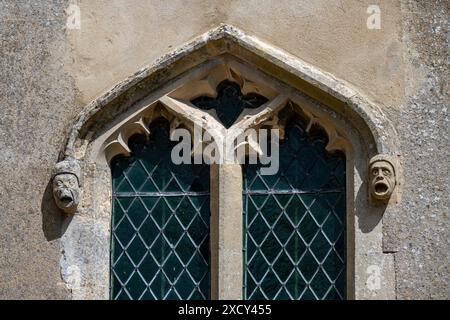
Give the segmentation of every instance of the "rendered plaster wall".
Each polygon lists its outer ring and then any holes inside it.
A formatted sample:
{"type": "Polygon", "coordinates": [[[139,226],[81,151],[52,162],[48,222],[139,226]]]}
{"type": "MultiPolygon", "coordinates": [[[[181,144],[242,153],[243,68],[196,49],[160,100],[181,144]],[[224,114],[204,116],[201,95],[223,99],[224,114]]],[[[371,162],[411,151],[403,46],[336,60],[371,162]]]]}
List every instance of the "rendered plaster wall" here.
{"type": "Polygon", "coordinates": [[[82,25],[80,30],[72,30],[67,34],[71,45],[70,57],[66,66],[74,79],[78,90],[77,101],[83,105],[150,62],[181,45],[194,37],[202,34],[222,23],[230,24],[290,53],[363,89],[377,101],[392,105],[401,104],[403,97],[403,75],[400,2],[388,0],[378,2],[382,11],[382,29],[374,31],[366,28],[367,8],[373,1],[343,0],[299,0],[253,0],[239,1],[235,0],[151,1],[134,0],[133,1],[78,1],[82,14],[82,25]]]}
{"type": "Polygon", "coordinates": [[[418,1],[298,0],[208,1],[204,0],[144,1],[137,0],[93,1],[55,1],[0,0],[0,145],[1,149],[0,194],[0,298],[71,298],[60,276],[59,261],[61,256],[59,239],[69,221],[64,221],[54,206],[48,184],[53,166],[57,159],[73,117],[89,102],[155,59],[222,23],[231,24],[320,68],[347,82],[379,104],[392,120],[399,134],[401,159],[404,171],[404,184],[397,216],[388,218],[394,244],[396,298],[449,298],[449,199],[449,126],[448,122],[449,36],[450,4],[447,0],[418,1]],[[65,8],[74,2],[81,8],[81,29],[65,30],[65,8]],[[371,4],[380,4],[382,22],[380,31],[366,29],[367,7],[371,4]]]}

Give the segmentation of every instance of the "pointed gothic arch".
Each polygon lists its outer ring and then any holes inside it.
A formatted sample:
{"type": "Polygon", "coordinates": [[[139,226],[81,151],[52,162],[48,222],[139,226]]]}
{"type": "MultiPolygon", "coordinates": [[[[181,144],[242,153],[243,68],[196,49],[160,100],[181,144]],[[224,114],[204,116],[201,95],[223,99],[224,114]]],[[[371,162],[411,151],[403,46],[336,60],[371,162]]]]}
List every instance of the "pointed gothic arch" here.
{"type": "MultiPolygon", "coordinates": [[[[380,264],[387,265],[383,272],[388,280],[392,271],[392,257],[383,257],[381,239],[382,233],[380,223],[384,209],[373,207],[368,203],[365,178],[367,161],[375,154],[396,155],[396,131],[379,107],[347,84],[283,51],[228,25],[222,25],[161,58],[149,66],[140,70],[85,107],[75,119],[65,144],[62,159],[70,159],[81,167],[82,195],[79,207],[62,239],[63,253],[61,264],[63,278],[71,289],[75,298],[109,298],[109,260],[111,208],[111,181],[110,162],[116,155],[129,155],[128,139],[136,133],[148,135],[150,122],[159,117],[167,118],[173,129],[181,125],[192,131],[194,124],[226,134],[227,130],[219,122],[216,114],[199,110],[190,101],[201,96],[215,97],[217,84],[225,80],[238,83],[243,93],[257,93],[267,98],[267,102],[256,109],[244,111],[233,125],[241,128],[256,127],[266,124],[278,126],[276,114],[289,103],[308,120],[307,128],[319,126],[325,130],[328,137],[327,150],[341,150],[347,154],[347,225],[350,232],[348,239],[349,264],[347,268],[348,284],[347,298],[364,297],[368,289],[363,287],[364,281],[355,276],[363,273],[366,265],[364,255],[367,250],[377,256],[380,264]],[[74,269],[79,276],[77,281],[73,282],[74,269]],[[355,226],[355,215],[359,225],[355,226]]],[[[239,298],[241,271],[231,275],[233,268],[239,269],[239,263],[224,270],[225,275],[215,274],[213,298],[239,298]],[[223,288],[223,277],[228,277],[227,281],[237,282],[229,288],[223,288]]],[[[220,203],[210,206],[220,214],[228,203],[227,211],[241,212],[242,203],[222,198],[217,193],[211,197],[220,203]]],[[[224,178],[234,182],[237,189],[242,188],[242,178],[231,176],[224,178]]],[[[213,264],[224,257],[219,252],[216,257],[212,257],[213,264]]],[[[223,188],[223,181],[213,181],[217,189],[223,188]]],[[[220,175],[222,169],[213,167],[213,171],[220,175]]],[[[388,283],[389,291],[393,284],[388,283]]]]}

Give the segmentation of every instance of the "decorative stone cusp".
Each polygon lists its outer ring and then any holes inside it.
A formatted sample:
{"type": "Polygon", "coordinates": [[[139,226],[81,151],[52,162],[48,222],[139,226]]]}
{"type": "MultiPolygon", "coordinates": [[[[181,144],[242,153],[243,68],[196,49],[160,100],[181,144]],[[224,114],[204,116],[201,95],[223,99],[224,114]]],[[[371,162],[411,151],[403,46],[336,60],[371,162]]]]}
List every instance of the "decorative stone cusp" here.
{"type": "Polygon", "coordinates": [[[56,164],[53,175],[53,195],[57,206],[66,213],[72,214],[76,212],[79,203],[81,190],[80,189],[80,177],[81,169],[76,159],[70,158],[66,158],[66,159],[56,164]]]}
{"type": "Polygon", "coordinates": [[[395,166],[393,162],[388,155],[379,155],[374,156],[370,159],[369,164],[369,193],[372,201],[377,202],[387,203],[391,196],[397,183],[395,166]]]}

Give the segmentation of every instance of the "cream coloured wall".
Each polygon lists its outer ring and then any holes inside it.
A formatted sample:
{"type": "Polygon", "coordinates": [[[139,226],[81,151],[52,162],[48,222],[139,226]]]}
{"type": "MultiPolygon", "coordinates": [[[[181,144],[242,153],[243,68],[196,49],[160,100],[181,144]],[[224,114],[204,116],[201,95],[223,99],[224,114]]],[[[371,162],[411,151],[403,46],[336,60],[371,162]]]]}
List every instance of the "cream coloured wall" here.
{"type": "Polygon", "coordinates": [[[76,82],[78,104],[85,104],[151,62],[222,23],[230,24],[294,55],[307,62],[348,82],[387,107],[401,104],[404,98],[404,71],[402,55],[400,2],[388,0],[377,1],[382,12],[380,30],[370,30],[365,26],[369,14],[365,11],[374,1],[342,0],[282,0],[278,1],[262,0],[238,0],[150,1],[135,0],[95,1],[78,0],[81,11],[81,29],[67,30],[71,49],[67,53],[67,69],[76,82]]]}

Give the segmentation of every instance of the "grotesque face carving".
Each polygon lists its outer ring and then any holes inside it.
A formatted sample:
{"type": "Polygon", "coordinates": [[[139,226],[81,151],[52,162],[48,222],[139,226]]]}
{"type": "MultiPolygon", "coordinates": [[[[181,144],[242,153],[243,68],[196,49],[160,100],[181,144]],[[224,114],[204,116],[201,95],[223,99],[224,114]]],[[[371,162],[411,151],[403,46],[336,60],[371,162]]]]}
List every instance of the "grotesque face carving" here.
{"type": "Polygon", "coordinates": [[[61,210],[67,213],[75,213],[80,200],[80,176],[81,170],[77,161],[72,158],[66,158],[66,159],[56,164],[53,176],[53,193],[56,204],[61,210]]]}
{"type": "Polygon", "coordinates": [[[385,202],[389,199],[392,194],[396,184],[395,170],[393,164],[389,161],[379,156],[378,156],[371,159],[369,169],[370,191],[372,198],[376,200],[380,200],[385,202]]]}
{"type": "Polygon", "coordinates": [[[75,175],[68,173],[56,175],[53,180],[53,192],[56,204],[61,209],[65,212],[70,213],[75,212],[79,202],[79,197],[80,191],[78,181],[78,179],[75,175]]]}

